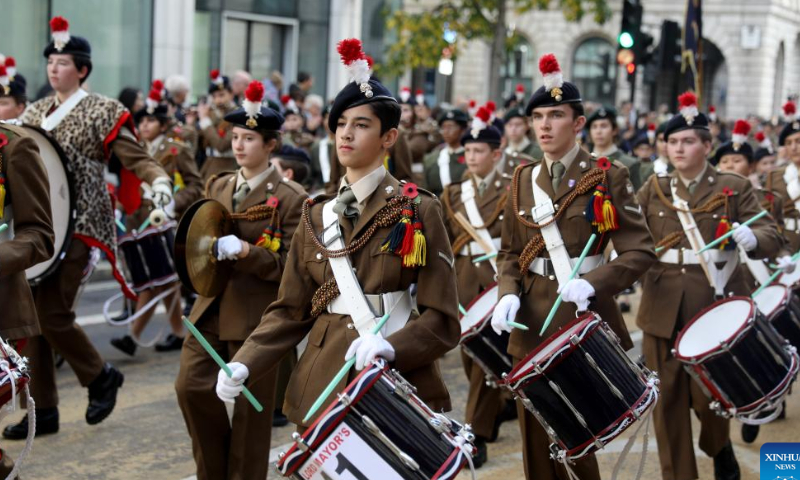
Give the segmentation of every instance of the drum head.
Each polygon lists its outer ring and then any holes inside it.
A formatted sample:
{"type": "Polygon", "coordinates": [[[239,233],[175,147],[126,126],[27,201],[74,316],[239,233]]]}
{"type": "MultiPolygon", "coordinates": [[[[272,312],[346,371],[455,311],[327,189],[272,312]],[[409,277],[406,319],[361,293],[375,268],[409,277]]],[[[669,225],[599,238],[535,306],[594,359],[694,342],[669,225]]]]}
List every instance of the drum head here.
{"type": "Polygon", "coordinates": [[[790,294],[789,288],[783,285],[770,285],[762,290],[757,296],[753,298],[754,301],[759,310],[765,317],[770,318],[780,310],[782,310],[788,299],[790,294]]]}
{"type": "MultiPolygon", "coordinates": [[[[37,144],[41,158],[47,171],[50,191],[50,200],[53,228],[55,234],[54,255],[46,261],[37,264],[26,270],[26,278],[34,285],[44,279],[56,269],[61,258],[69,247],[72,237],[74,224],[76,216],[76,210],[73,179],[68,167],[68,159],[62,149],[48,134],[36,127],[24,125],[25,131],[37,144]]],[[[17,206],[17,209],[25,207],[17,206]]]]}
{"type": "Polygon", "coordinates": [[[747,297],[732,297],[717,302],[697,315],[681,332],[676,342],[676,357],[687,359],[693,359],[704,356],[719,349],[721,344],[729,342],[745,327],[754,314],[754,302],[747,297]]]}
{"type": "Polygon", "coordinates": [[[462,315],[460,321],[462,336],[469,331],[480,324],[492,313],[497,303],[499,288],[495,282],[482,292],[470,302],[466,309],[466,315],[462,315]]]}
{"type": "Polygon", "coordinates": [[[224,289],[232,273],[234,264],[230,261],[218,261],[212,255],[211,251],[215,240],[231,233],[232,227],[231,215],[220,202],[210,199],[201,199],[190,206],[184,214],[178,226],[175,238],[175,264],[180,280],[185,286],[201,296],[212,297],[219,295],[224,289]]]}

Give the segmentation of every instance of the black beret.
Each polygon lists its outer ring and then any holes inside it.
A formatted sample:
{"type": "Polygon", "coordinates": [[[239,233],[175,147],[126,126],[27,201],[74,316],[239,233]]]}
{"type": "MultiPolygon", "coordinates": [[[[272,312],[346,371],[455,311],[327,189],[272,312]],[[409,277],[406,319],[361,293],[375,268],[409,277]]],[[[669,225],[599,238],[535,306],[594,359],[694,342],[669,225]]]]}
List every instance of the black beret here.
{"type": "Polygon", "coordinates": [[[786,124],[782,130],[779,135],[779,146],[784,146],[786,141],[787,137],[796,133],[800,133],[800,120],[795,120],[786,124]]]}
{"type": "Polygon", "coordinates": [[[285,144],[281,146],[278,152],[273,154],[274,157],[278,157],[285,160],[292,160],[301,162],[309,165],[311,164],[311,160],[308,154],[305,150],[288,145],[285,144]]]}
{"type": "Polygon", "coordinates": [[[90,60],[91,58],[91,47],[89,43],[85,38],[77,36],[70,36],[70,40],[60,51],[56,49],[54,41],[52,41],[47,45],[43,53],[43,57],[47,58],[52,54],[69,54],[74,56],[72,57],[81,57],[90,60]]]}
{"type": "Polygon", "coordinates": [[[581,103],[582,99],[579,89],[573,84],[565,81],[561,87],[561,95],[554,96],[550,91],[545,90],[544,86],[539,87],[533,94],[530,99],[525,110],[526,115],[530,116],[535,108],[544,107],[550,107],[572,103],[581,103]],[[560,96],[560,100],[556,99],[560,96]]]}
{"type": "Polygon", "coordinates": [[[468,129],[461,138],[460,142],[462,146],[471,143],[486,143],[491,145],[498,146],[501,144],[502,134],[499,129],[492,125],[488,125],[487,127],[480,130],[476,137],[472,131],[468,129]]]}
{"type": "Polygon", "coordinates": [[[438,119],[439,126],[442,126],[443,122],[449,120],[453,121],[457,123],[463,127],[467,127],[469,123],[469,115],[465,112],[461,110],[457,109],[453,109],[441,113],[438,119]]]}
{"type": "Polygon", "coordinates": [[[757,162],[764,158],[765,157],[774,155],[777,153],[772,150],[768,148],[760,147],[754,153],[754,161],[757,162]]]}
{"type": "Polygon", "coordinates": [[[252,130],[259,130],[276,131],[280,130],[284,122],[283,116],[279,113],[271,108],[262,105],[259,110],[259,114],[255,119],[258,124],[254,127],[247,126],[247,123],[249,118],[244,108],[239,108],[225,115],[224,120],[235,126],[252,130]]]}
{"type": "Polygon", "coordinates": [[[715,166],[719,163],[723,156],[727,155],[738,154],[742,155],[747,159],[748,163],[754,163],[754,154],[752,146],[748,143],[745,143],[740,145],[729,141],[719,146],[714,155],[710,160],[711,164],[715,166]]]}
{"type": "Polygon", "coordinates": [[[634,149],[639,146],[643,144],[650,146],[652,146],[646,134],[636,137],[635,139],[632,143],[631,148],[634,149]]]}
{"type": "Polygon", "coordinates": [[[519,118],[526,119],[527,117],[526,113],[524,108],[520,106],[516,106],[506,111],[503,118],[504,122],[508,123],[507,122],[514,118],[519,118]]]}
{"type": "Polygon", "coordinates": [[[666,130],[668,123],[668,121],[659,124],[656,130],[656,136],[658,136],[660,134],[664,134],[666,130]]]}
{"type": "Polygon", "coordinates": [[[162,122],[166,122],[169,118],[168,108],[167,104],[161,103],[153,109],[148,110],[147,107],[141,109],[134,113],[133,118],[134,118],[134,122],[138,125],[144,117],[153,117],[162,122]]]}
{"type": "MultiPolygon", "coordinates": [[[[16,98],[23,101],[26,99],[26,88],[27,84],[26,80],[22,75],[17,73],[10,82],[8,86],[9,88],[9,92],[7,96],[16,98]]],[[[4,89],[0,88],[0,97],[5,96],[4,89]]]]}
{"type": "MultiPolygon", "coordinates": [[[[371,96],[367,96],[367,93],[362,91],[360,85],[354,82],[349,82],[336,96],[329,112],[328,126],[331,132],[335,132],[337,127],[338,121],[342,114],[348,109],[377,101],[388,101],[398,103],[389,90],[374,77],[370,77],[368,84],[371,90],[371,96]]],[[[399,123],[399,108],[397,121],[399,123]]]]}
{"type": "Polygon", "coordinates": [[[693,119],[692,123],[690,125],[682,114],[675,114],[667,123],[667,125],[664,131],[665,140],[668,139],[671,134],[690,129],[703,130],[709,131],[709,125],[707,116],[702,113],[698,113],[693,119]]]}
{"type": "Polygon", "coordinates": [[[220,83],[210,82],[208,89],[208,95],[212,94],[216,91],[221,90],[231,90],[230,82],[228,77],[223,75],[219,75],[222,80],[220,83]]]}
{"type": "Polygon", "coordinates": [[[617,114],[616,110],[612,107],[602,106],[596,110],[589,115],[586,122],[585,128],[590,129],[592,122],[603,119],[607,119],[612,123],[612,127],[616,126],[616,120],[617,114]]]}

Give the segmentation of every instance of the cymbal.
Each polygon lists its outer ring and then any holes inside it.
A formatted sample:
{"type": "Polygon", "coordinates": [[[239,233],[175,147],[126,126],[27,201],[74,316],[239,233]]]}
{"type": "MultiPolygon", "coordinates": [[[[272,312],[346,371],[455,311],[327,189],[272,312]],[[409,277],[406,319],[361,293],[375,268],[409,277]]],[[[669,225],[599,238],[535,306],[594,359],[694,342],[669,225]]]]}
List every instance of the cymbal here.
{"type": "Polygon", "coordinates": [[[210,199],[201,199],[190,206],[184,214],[176,230],[174,253],[176,266],[180,280],[185,286],[200,296],[213,297],[222,293],[232,273],[234,264],[232,261],[219,261],[212,255],[212,248],[216,240],[230,234],[233,224],[229,212],[220,202],[210,199]]]}

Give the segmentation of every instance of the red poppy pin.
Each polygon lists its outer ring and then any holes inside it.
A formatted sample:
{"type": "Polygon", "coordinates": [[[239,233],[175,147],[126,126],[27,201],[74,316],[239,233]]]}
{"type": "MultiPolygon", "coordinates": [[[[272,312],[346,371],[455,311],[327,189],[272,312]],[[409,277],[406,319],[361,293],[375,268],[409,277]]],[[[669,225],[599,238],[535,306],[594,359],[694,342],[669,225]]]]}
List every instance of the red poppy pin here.
{"type": "Polygon", "coordinates": [[[173,129],[174,133],[179,134],[183,131],[182,130],[180,126],[175,126],[173,129]]]}
{"type": "Polygon", "coordinates": [[[2,147],[8,144],[8,138],[5,134],[1,134],[0,132],[0,147],[2,147]]]}
{"type": "Polygon", "coordinates": [[[409,182],[403,185],[403,195],[409,198],[413,199],[418,196],[418,188],[416,184],[409,182]]]}
{"type": "Polygon", "coordinates": [[[765,194],[765,198],[768,202],[772,203],[774,200],[774,195],[771,193],[767,193],[765,194]]]}
{"type": "Polygon", "coordinates": [[[272,196],[266,201],[267,206],[274,208],[277,208],[279,204],[279,200],[276,196],[272,196]]]}
{"type": "Polygon", "coordinates": [[[220,138],[224,138],[226,133],[224,129],[220,128],[217,132],[220,138]]]}
{"type": "Polygon", "coordinates": [[[733,195],[734,192],[730,189],[730,188],[727,187],[723,188],[722,193],[729,197],[733,195]]]}
{"type": "Polygon", "coordinates": [[[465,164],[465,155],[464,157],[463,155],[459,157],[457,161],[458,161],[459,164],[465,164]]]}
{"type": "Polygon", "coordinates": [[[177,147],[173,146],[170,149],[170,153],[172,156],[176,156],[178,154],[178,150],[177,147]]]}
{"type": "Polygon", "coordinates": [[[597,160],[597,164],[598,168],[603,169],[601,170],[607,171],[610,169],[611,165],[611,161],[606,157],[602,157],[597,160]]]}

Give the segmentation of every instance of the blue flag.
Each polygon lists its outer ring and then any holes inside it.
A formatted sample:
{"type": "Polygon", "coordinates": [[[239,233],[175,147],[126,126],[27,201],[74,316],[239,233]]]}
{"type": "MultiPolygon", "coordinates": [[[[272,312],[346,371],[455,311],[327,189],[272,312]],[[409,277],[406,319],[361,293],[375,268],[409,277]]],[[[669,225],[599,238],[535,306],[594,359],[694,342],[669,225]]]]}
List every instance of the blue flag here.
{"type": "Polygon", "coordinates": [[[702,81],[702,0],[687,0],[685,23],[683,30],[683,35],[682,64],[681,71],[687,83],[688,88],[694,91],[700,102],[700,97],[702,81]]]}

